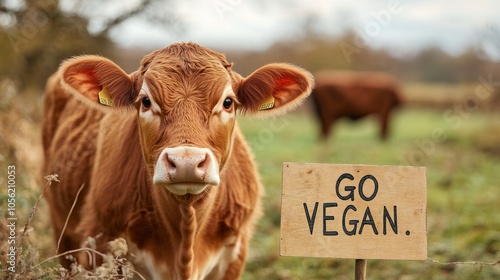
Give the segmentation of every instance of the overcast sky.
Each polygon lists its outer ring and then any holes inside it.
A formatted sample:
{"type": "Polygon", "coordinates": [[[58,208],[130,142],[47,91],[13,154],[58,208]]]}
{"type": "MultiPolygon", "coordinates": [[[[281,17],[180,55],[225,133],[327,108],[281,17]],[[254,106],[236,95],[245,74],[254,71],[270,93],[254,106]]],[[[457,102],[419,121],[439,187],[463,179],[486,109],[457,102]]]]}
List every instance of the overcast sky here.
{"type": "Polygon", "coordinates": [[[436,45],[453,54],[459,53],[472,44],[481,45],[493,56],[500,58],[500,0],[313,0],[268,1],[242,0],[191,0],[178,2],[172,9],[178,17],[182,19],[184,28],[182,32],[174,32],[153,24],[148,24],[136,19],[126,22],[114,30],[111,37],[124,46],[146,46],[152,48],[159,48],[178,41],[193,41],[217,49],[228,49],[233,48],[258,50],[267,48],[278,40],[300,36],[309,17],[310,26],[325,34],[339,35],[351,28],[371,47],[382,47],[404,53],[414,51],[425,46],[436,45]]]}

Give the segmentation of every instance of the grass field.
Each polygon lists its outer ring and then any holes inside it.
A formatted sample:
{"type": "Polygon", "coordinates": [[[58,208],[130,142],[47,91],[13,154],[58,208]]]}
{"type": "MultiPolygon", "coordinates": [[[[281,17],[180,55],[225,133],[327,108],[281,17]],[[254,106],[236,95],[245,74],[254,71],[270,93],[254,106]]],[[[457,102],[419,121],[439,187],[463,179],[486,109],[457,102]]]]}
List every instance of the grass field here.
{"type": "MultiPolygon", "coordinates": [[[[265,214],[253,243],[251,256],[244,279],[353,279],[354,260],[279,257],[279,241],[281,182],[281,165],[282,161],[388,165],[418,165],[427,167],[428,184],[428,255],[430,259],[445,262],[476,261],[481,262],[493,262],[500,259],[500,118],[498,114],[476,112],[460,119],[452,118],[442,111],[407,108],[395,115],[391,138],[385,143],[379,141],[376,119],[366,119],[357,123],[347,121],[338,123],[331,138],[325,142],[319,141],[317,128],[309,114],[294,115],[271,123],[267,120],[259,121],[243,119],[241,123],[255,152],[267,193],[264,200],[265,214]],[[280,127],[276,124],[283,124],[284,128],[268,137],[271,127],[280,127]]],[[[368,260],[367,275],[369,279],[496,279],[500,277],[500,266],[456,265],[442,265],[427,261],[404,261],[368,260]]]]}
{"type": "MultiPolygon", "coordinates": [[[[280,202],[281,198],[281,166],[284,161],[354,164],[399,165],[418,165],[427,167],[428,207],[428,257],[441,262],[458,262],[469,261],[490,263],[500,260],[500,113],[472,111],[461,114],[433,109],[406,108],[395,114],[390,139],[384,143],[378,140],[378,126],[375,119],[369,118],[355,123],[344,121],[337,124],[330,139],[324,142],[318,139],[317,127],[312,116],[305,111],[283,118],[264,120],[240,118],[240,124],[254,152],[266,191],[263,203],[265,211],[253,240],[245,273],[242,279],[353,279],[355,261],[343,259],[323,259],[279,257],[280,202]]],[[[0,102],[0,166],[1,170],[0,215],[6,217],[7,199],[5,174],[9,165],[15,164],[17,168],[17,191],[16,212],[20,225],[24,224],[40,193],[38,169],[41,155],[39,133],[40,107],[27,104],[39,104],[40,100],[33,102],[15,96],[0,102]]],[[[500,279],[500,265],[489,265],[439,264],[429,261],[404,261],[368,260],[367,279],[500,279]]],[[[33,229],[26,241],[33,262],[38,263],[50,257],[54,250],[46,205],[42,202],[31,224],[33,229]]],[[[0,235],[1,253],[5,253],[5,237],[0,235]]],[[[5,269],[4,254],[0,269],[5,269]]],[[[45,267],[55,266],[55,262],[49,262],[45,267]]]]}

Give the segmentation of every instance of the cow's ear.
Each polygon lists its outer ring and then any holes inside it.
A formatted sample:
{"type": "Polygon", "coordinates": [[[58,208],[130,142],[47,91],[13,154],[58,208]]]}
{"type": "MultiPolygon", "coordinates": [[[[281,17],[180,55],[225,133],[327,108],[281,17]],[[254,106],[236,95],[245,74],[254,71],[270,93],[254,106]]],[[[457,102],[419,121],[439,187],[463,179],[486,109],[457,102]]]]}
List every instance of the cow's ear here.
{"type": "Polygon", "coordinates": [[[242,112],[263,117],[283,114],[301,104],[310,93],[314,85],[314,81],[312,75],[307,71],[294,65],[279,63],[269,64],[260,68],[246,78],[241,81],[238,89],[237,98],[241,104],[239,108],[242,112]]]}
{"type": "Polygon", "coordinates": [[[63,87],[75,96],[83,100],[88,104],[96,106],[113,107],[118,107],[131,105],[135,99],[136,95],[131,77],[118,66],[108,59],[98,56],[80,56],[64,61],[59,70],[61,77],[61,82],[63,87]]]}

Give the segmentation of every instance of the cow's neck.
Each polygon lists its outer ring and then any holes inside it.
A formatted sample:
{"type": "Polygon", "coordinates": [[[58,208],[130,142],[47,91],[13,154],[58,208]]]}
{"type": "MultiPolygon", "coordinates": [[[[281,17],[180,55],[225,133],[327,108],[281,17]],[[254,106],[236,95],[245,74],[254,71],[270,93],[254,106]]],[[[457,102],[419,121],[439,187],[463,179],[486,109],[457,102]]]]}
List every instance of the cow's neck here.
{"type": "Polygon", "coordinates": [[[196,210],[192,204],[180,203],[181,221],[180,223],[181,241],[180,245],[181,249],[181,253],[178,260],[178,264],[180,269],[181,279],[190,279],[193,270],[194,250],[194,245],[197,228],[196,210]]]}
{"type": "Polygon", "coordinates": [[[156,206],[163,222],[169,224],[169,228],[174,230],[169,235],[178,237],[171,240],[173,247],[179,248],[179,254],[176,261],[177,271],[180,275],[180,279],[189,279],[192,277],[194,265],[194,249],[197,238],[203,238],[197,234],[205,227],[209,219],[210,213],[214,204],[214,200],[216,189],[209,191],[204,197],[195,200],[183,197],[177,197],[166,192],[159,192],[163,194],[155,197],[155,202],[156,206]]]}

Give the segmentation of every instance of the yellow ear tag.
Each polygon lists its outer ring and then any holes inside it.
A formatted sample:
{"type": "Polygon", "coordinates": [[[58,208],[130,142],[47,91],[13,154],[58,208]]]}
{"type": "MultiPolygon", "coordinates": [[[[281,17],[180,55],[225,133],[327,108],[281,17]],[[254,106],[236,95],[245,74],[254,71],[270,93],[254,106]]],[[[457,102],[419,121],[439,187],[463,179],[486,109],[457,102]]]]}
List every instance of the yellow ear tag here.
{"type": "Polygon", "coordinates": [[[271,109],[274,107],[275,101],[274,97],[271,95],[261,103],[258,108],[259,111],[271,109]]]}
{"type": "Polygon", "coordinates": [[[112,102],[108,95],[107,94],[107,90],[103,87],[101,91],[98,94],[99,99],[99,103],[103,105],[110,106],[110,107],[112,106],[112,102]]]}

